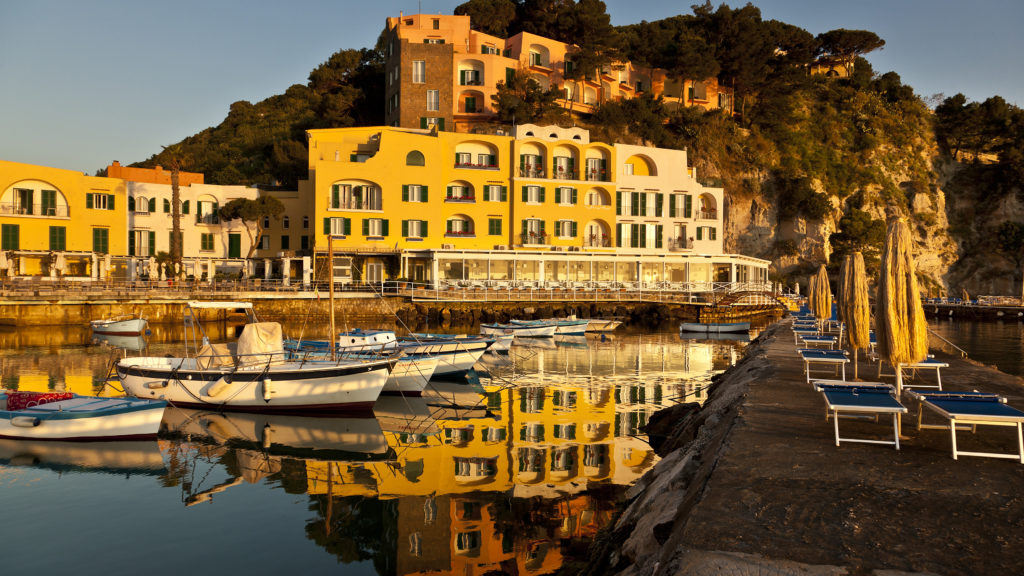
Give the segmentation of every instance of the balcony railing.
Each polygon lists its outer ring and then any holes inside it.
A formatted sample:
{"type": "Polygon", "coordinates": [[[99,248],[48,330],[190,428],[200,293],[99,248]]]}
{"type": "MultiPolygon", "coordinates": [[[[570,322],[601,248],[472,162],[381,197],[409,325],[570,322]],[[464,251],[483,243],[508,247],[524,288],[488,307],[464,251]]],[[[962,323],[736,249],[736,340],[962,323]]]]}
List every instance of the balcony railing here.
{"type": "Polygon", "coordinates": [[[455,168],[470,169],[494,170],[498,170],[499,166],[496,164],[481,164],[470,162],[461,162],[456,159],[454,166],[455,168]]]}
{"type": "Polygon", "coordinates": [[[584,247],[591,248],[606,248],[611,247],[611,239],[606,235],[590,235],[585,238],[584,247]]]}
{"type": "Polygon", "coordinates": [[[692,239],[689,240],[685,238],[679,237],[681,238],[669,238],[667,245],[668,249],[672,251],[688,250],[693,249],[693,243],[692,239]]]}
{"type": "Polygon", "coordinates": [[[214,213],[210,214],[205,214],[197,217],[196,223],[201,224],[219,224],[220,220],[218,214],[214,213]]]}
{"type": "Polygon", "coordinates": [[[585,172],[585,179],[588,181],[599,181],[606,182],[610,181],[606,170],[602,169],[587,169],[585,172]]]}
{"type": "Polygon", "coordinates": [[[44,206],[41,204],[25,205],[19,203],[10,202],[6,203],[0,203],[0,215],[27,215],[49,217],[67,217],[69,212],[68,206],[44,206]]]}
{"type": "Polygon", "coordinates": [[[461,81],[460,85],[465,86],[482,86],[484,81],[477,79],[468,78],[461,81]]]}
{"type": "Polygon", "coordinates": [[[518,170],[518,176],[526,178],[546,178],[546,171],[541,167],[537,167],[527,166],[525,167],[520,167],[518,170]]]}
{"type": "Polygon", "coordinates": [[[717,220],[717,210],[700,210],[697,214],[697,219],[702,220],[717,220]]]}
{"type": "Polygon", "coordinates": [[[577,171],[568,169],[566,168],[556,167],[553,171],[552,177],[555,179],[564,180],[577,180],[578,178],[577,171]]]}
{"type": "Polygon", "coordinates": [[[445,237],[454,237],[458,238],[471,237],[475,237],[475,231],[471,230],[467,231],[459,231],[451,230],[445,232],[445,237]]]}
{"type": "Polygon", "coordinates": [[[464,195],[452,195],[446,196],[445,201],[448,202],[459,202],[470,203],[475,202],[475,196],[463,194],[464,195]]]}
{"type": "Polygon", "coordinates": [[[521,244],[525,246],[528,245],[547,245],[550,241],[550,236],[546,233],[529,233],[520,235],[521,244]]]}
{"type": "Polygon", "coordinates": [[[380,203],[376,203],[359,199],[346,201],[348,202],[343,201],[336,204],[331,204],[329,210],[381,210],[380,203]]]}

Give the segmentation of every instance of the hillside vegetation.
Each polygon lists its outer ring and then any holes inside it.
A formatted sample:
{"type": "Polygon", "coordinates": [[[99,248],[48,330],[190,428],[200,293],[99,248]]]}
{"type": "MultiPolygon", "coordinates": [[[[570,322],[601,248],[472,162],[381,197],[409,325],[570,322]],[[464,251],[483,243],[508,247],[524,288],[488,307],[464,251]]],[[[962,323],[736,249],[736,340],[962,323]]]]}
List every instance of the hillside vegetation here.
{"type": "MultiPolygon", "coordinates": [[[[726,188],[727,249],[773,260],[775,280],[797,281],[822,262],[837,270],[842,254],[863,250],[874,271],[888,218],[906,217],[914,230],[920,269],[928,292],[1018,293],[1024,252],[1024,195],[1019,184],[1024,173],[1024,113],[997,97],[975,104],[958,95],[944,100],[933,112],[895,72],[876,74],[863,56],[885,43],[870,31],[840,29],[817,35],[786,23],[762,19],[757,7],[693,6],[693,13],[614,28],[600,0],[470,0],[455,10],[471,16],[475,28],[504,37],[524,30],[579,45],[575,57],[583,70],[624,58],[666,69],[676,78],[714,78],[735,89],[736,117],[693,109],[669,109],[661,100],[648,97],[606,104],[583,122],[598,139],[686,149],[703,180],[726,188]],[[834,79],[808,75],[807,66],[820,55],[853,63],[850,78],[834,79]]],[[[138,165],[147,166],[179,160],[184,169],[204,172],[211,183],[295,186],[307,173],[306,129],[383,123],[383,55],[377,49],[341,50],[310,73],[308,84],[290,86],[284,93],[254,104],[243,101],[232,104],[223,123],[172,145],[138,165]]],[[[531,94],[529,110],[516,109],[518,119],[570,123],[566,111],[550,106],[554,95],[531,94]]],[[[525,81],[502,91],[537,89],[525,81]]]]}

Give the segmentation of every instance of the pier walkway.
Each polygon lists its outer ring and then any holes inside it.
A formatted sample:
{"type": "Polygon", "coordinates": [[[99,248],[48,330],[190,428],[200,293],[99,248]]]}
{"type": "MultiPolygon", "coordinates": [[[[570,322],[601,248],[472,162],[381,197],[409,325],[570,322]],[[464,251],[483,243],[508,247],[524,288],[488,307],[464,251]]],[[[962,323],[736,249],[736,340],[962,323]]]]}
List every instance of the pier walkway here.
{"type": "MultiPolygon", "coordinates": [[[[692,414],[676,418],[676,430],[688,429],[684,447],[667,455],[636,489],[639,495],[619,520],[620,553],[634,559],[628,574],[956,574],[1024,574],[1024,465],[1017,461],[963,456],[953,461],[949,430],[915,429],[918,406],[905,392],[901,401],[910,411],[903,419],[900,447],[848,443],[836,448],[822,397],[807,384],[787,321],[770,329],[750,348],[750,355],[716,382],[697,427],[692,414]]],[[[1006,395],[1009,405],[1024,409],[1024,380],[958,357],[936,354],[951,367],[942,371],[944,390],[976,390],[1006,395]]],[[[960,449],[990,452],[1016,452],[1016,429],[980,426],[977,435],[964,430],[957,435],[960,449]]],[[[890,421],[842,419],[843,437],[892,437],[890,421]]],[[[877,365],[861,356],[859,371],[862,380],[877,380],[877,365]]],[[[939,422],[934,413],[925,412],[926,422],[939,422]]]]}

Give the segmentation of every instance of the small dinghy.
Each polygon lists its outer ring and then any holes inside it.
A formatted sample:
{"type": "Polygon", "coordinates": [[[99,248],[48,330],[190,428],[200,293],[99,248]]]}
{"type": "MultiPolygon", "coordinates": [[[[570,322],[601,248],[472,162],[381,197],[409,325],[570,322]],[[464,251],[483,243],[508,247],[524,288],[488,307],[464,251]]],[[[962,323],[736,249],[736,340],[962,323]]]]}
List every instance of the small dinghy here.
{"type": "Polygon", "coordinates": [[[96,320],[89,322],[94,334],[108,336],[138,336],[144,334],[148,326],[148,322],[140,316],[124,315],[113,318],[102,320],[96,320]]]}
{"type": "Polygon", "coordinates": [[[127,398],[105,398],[79,395],[71,393],[52,393],[7,391],[0,393],[0,438],[89,441],[156,437],[167,402],[127,398]]]}
{"type": "Polygon", "coordinates": [[[750,322],[732,322],[730,323],[681,323],[680,328],[680,332],[728,333],[747,332],[750,330],[750,322]]]}

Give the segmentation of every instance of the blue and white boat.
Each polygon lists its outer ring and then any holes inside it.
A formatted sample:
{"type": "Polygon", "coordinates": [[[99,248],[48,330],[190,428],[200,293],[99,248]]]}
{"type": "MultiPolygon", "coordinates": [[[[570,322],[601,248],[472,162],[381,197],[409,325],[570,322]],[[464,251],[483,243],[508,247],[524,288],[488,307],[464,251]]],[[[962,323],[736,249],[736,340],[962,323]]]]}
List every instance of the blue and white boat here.
{"type": "Polygon", "coordinates": [[[10,392],[0,392],[0,438],[43,440],[85,441],[118,440],[156,437],[167,402],[130,398],[104,398],[65,393],[10,392]]]}
{"type": "Polygon", "coordinates": [[[511,320],[511,324],[531,326],[541,326],[554,325],[556,328],[554,335],[584,335],[590,322],[590,319],[585,319],[565,318],[561,319],[557,318],[548,318],[550,319],[532,320],[528,321],[524,320],[511,320]]]}

